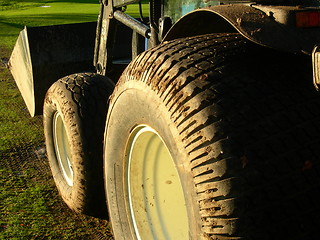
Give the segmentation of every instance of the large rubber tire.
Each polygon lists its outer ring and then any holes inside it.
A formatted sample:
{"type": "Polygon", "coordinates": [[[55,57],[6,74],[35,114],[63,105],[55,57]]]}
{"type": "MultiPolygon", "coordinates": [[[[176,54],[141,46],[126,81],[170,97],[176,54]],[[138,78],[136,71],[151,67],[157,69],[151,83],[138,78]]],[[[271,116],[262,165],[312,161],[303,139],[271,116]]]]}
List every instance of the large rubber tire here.
{"type": "Polygon", "coordinates": [[[308,70],[312,64],[305,56],[292,56],[254,45],[237,34],[214,34],[170,41],[143,53],[128,66],[119,81],[111,98],[106,127],[104,157],[105,179],[108,207],[115,239],[262,239],[313,239],[312,223],[318,222],[319,205],[311,195],[319,196],[319,185],[320,131],[319,127],[320,103],[318,94],[314,91],[308,70]],[[172,190],[171,185],[181,186],[172,190]]]}
{"type": "Polygon", "coordinates": [[[63,78],[54,83],[48,91],[45,98],[43,115],[45,140],[48,158],[53,177],[60,194],[67,205],[72,209],[77,212],[95,216],[105,217],[107,212],[106,208],[103,177],[103,134],[105,126],[106,114],[108,107],[108,99],[112,92],[115,84],[107,78],[97,74],[91,73],[80,73],[71,75],[63,78]]]}

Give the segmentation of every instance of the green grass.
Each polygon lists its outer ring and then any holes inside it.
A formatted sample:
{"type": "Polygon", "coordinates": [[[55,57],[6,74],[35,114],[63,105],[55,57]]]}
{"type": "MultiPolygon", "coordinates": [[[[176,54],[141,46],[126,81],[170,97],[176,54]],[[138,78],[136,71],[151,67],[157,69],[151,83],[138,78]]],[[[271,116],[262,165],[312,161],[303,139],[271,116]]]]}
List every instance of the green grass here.
{"type": "MultiPolygon", "coordinates": [[[[42,116],[31,118],[20,94],[8,70],[0,62],[0,240],[10,239],[91,239],[89,235],[96,233],[97,229],[107,238],[111,238],[110,230],[107,221],[83,216],[75,215],[68,210],[58,195],[48,169],[46,178],[39,175],[38,163],[48,167],[45,163],[40,163],[34,152],[36,147],[43,144],[42,116]]],[[[54,1],[44,0],[35,1],[31,0],[0,0],[0,59],[9,58],[19,33],[25,25],[31,27],[92,21],[96,21],[99,9],[99,0],[58,0],[54,1]]],[[[137,6],[127,8],[127,13],[137,17],[137,6]]],[[[143,6],[146,14],[147,6],[143,6]]]]}
{"type": "Polygon", "coordinates": [[[4,152],[8,151],[13,148],[19,146],[26,144],[37,144],[43,140],[42,127],[40,123],[41,121],[40,117],[31,118],[27,111],[26,107],[18,90],[10,75],[9,70],[2,68],[0,71],[0,137],[0,152],[4,152]]]}
{"type": "MultiPolygon", "coordinates": [[[[54,188],[51,178],[41,182],[37,177],[38,172],[30,163],[35,156],[27,154],[34,149],[27,146],[37,146],[43,142],[43,133],[41,117],[31,118],[19,92],[8,70],[0,65],[0,192],[0,239],[64,239],[85,238],[90,235],[91,231],[72,218],[61,217],[61,208],[55,209],[61,201],[54,188]],[[21,159],[26,161],[22,167],[18,166],[22,163],[10,166],[21,159]],[[62,222],[56,220],[61,218],[62,222]]],[[[80,22],[93,21],[97,19],[99,8],[98,1],[22,1],[0,0],[0,59],[9,57],[19,33],[24,26],[38,26],[80,22]],[[40,7],[44,5],[51,6],[46,8],[40,7]]]]}
{"type": "Polygon", "coordinates": [[[51,215],[49,214],[48,207],[54,203],[50,202],[46,202],[52,200],[46,196],[49,192],[47,186],[43,185],[42,186],[38,185],[30,186],[27,188],[18,188],[19,184],[23,186],[23,182],[12,181],[12,176],[13,172],[9,172],[2,169],[0,171],[0,181],[4,183],[0,188],[0,199],[2,208],[1,209],[2,217],[0,220],[0,224],[3,230],[0,239],[31,239],[36,236],[45,236],[46,226],[48,222],[54,223],[51,215]],[[33,217],[30,220],[30,212],[33,217]]]}
{"type": "MultiPolygon", "coordinates": [[[[0,43],[3,50],[0,53],[0,58],[8,57],[13,48],[20,31],[26,26],[30,27],[83,22],[96,21],[99,10],[99,0],[63,0],[50,1],[46,0],[38,1],[26,0],[22,1],[0,0],[0,9],[2,9],[0,16],[0,43]],[[49,7],[40,7],[42,6],[51,6],[49,7]]],[[[4,151],[11,148],[10,144],[14,142],[19,145],[26,142],[33,143],[39,142],[43,137],[39,126],[31,123],[36,120],[30,118],[25,107],[19,92],[17,92],[16,86],[10,81],[5,80],[11,78],[6,70],[1,70],[0,74],[3,78],[0,82],[0,89],[6,89],[6,91],[0,91],[0,122],[4,123],[0,125],[0,151],[4,151]],[[21,113],[26,115],[26,118],[21,118],[21,113]]],[[[127,13],[137,17],[137,5],[127,7],[127,13]]],[[[144,12],[148,12],[146,9],[148,5],[144,5],[144,12]]]]}
{"type": "MultiPolygon", "coordinates": [[[[10,53],[13,48],[20,31],[26,26],[32,27],[37,26],[51,25],[82,22],[93,21],[97,20],[99,9],[99,0],[83,0],[37,1],[26,0],[22,1],[0,0],[0,43],[3,50],[0,53],[0,58],[8,58],[10,53]],[[49,7],[40,7],[42,6],[51,6],[49,7]]],[[[5,151],[11,148],[12,143],[19,145],[26,143],[36,143],[42,141],[43,139],[41,126],[32,123],[38,119],[31,119],[28,114],[19,92],[17,90],[15,84],[6,80],[11,78],[6,70],[1,70],[1,74],[0,89],[6,89],[6,91],[0,91],[0,146],[0,151],[5,151]],[[24,119],[21,115],[25,115],[24,119]]]]}
{"type": "Polygon", "coordinates": [[[87,1],[83,0],[45,1],[28,1],[26,0],[22,1],[0,0],[0,9],[2,8],[0,16],[0,43],[7,48],[12,49],[19,33],[24,26],[34,27],[35,26],[43,26],[61,24],[93,21],[97,20],[99,9],[99,1],[95,0],[87,1]],[[42,6],[50,6],[48,7],[40,7],[42,6]]]}
{"type": "Polygon", "coordinates": [[[31,168],[10,170],[4,168],[0,168],[0,202],[0,240],[13,239],[13,240],[32,239],[91,239],[90,237],[98,231],[101,231],[106,238],[111,235],[110,230],[106,222],[99,219],[92,218],[85,216],[70,215],[70,211],[62,204],[60,198],[57,197],[57,193],[48,182],[39,183],[41,180],[36,170],[31,168]],[[77,217],[82,219],[82,221],[77,221],[77,217]]]}
{"type": "MultiPolygon", "coordinates": [[[[96,21],[99,13],[99,0],[60,0],[52,1],[44,0],[40,1],[24,0],[20,1],[4,0],[0,0],[0,42],[2,46],[12,49],[19,33],[24,26],[34,27],[35,26],[44,26],[62,24],[96,21]]],[[[137,4],[128,6],[127,13],[137,18],[137,4]]],[[[144,3],[143,8],[144,15],[146,16],[148,12],[148,5],[144,3]]]]}

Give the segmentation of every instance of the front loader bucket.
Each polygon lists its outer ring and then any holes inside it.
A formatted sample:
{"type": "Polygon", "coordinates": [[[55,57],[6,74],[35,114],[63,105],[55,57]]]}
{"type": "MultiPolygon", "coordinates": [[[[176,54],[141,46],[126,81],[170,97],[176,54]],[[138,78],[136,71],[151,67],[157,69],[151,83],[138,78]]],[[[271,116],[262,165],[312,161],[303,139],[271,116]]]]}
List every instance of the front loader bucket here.
{"type": "Polygon", "coordinates": [[[96,29],[96,22],[84,23],[39,27],[26,27],[21,31],[9,61],[9,67],[14,78],[26,104],[31,116],[42,114],[42,109],[45,95],[48,89],[54,82],[60,78],[73,73],[88,71],[94,71],[93,62],[94,49],[96,29]]]}

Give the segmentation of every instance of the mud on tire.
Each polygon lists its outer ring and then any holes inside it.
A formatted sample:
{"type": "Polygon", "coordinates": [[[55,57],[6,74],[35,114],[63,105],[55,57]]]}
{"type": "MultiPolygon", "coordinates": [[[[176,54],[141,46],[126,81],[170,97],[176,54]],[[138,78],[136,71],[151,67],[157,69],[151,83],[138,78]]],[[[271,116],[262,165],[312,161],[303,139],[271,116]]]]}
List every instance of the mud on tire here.
{"type": "MultiPolygon", "coordinates": [[[[190,238],[195,239],[306,239],[313,236],[312,223],[318,222],[319,204],[312,198],[313,194],[319,195],[320,128],[319,130],[320,103],[318,94],[313,90],[311,75],[304,70],[310,64],[308,58],[303,56],[293,56],[257,46],[247,41],[238,34],[214,34],[170,41],[139,55],[126,69],[117,85],[111,100],[107,121],[105,141],[105,168],[107,197],[111,220],[116,239],[134,239],[139,233],[138,220],[131,205],[134,197],[129,191],[128,160],[130,137],[138,126],[149,126],[158,133],[169,150],[179,175],[187,207],[190,238]]],[[[150,203],[147,199],[141,204],[150,203]]]]}
{"type": "Polygon", "coordinates": [[[108,78],[92,73],[81,73],[71,75],[63,78],[54,83],[47,92],[44,105],[44,129],[47,152],[50,166],[54,180],[61,196],[68,206],[77,212],[83,213],[96,216],[106,216],[106,208],[103,182],[102,159],[103,137],[109,95],[113,92],[114,85],[108,78]]]}

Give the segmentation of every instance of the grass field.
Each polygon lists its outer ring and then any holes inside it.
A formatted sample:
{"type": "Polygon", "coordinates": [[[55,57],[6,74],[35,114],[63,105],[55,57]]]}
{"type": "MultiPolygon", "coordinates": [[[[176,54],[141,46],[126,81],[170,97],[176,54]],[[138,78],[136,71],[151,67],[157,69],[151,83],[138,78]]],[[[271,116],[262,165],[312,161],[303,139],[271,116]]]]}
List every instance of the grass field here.
{"type": "MultiPolygon", "coordinates": [[[[97,18],[99,10],[99,0],[50,0],[52,1],[44,0],[37,1],[25,0],[20,1],[4,0],[0,0],[0,44],[10,49],[14,46],[15,40],[20,30],[25,26],[33,27],[36,26],[43,26],[70,23],[77,23],[82,22],[95,21],[97,18]]],[[[137,5],[133,6],[128,6],[127,11],[128,15],[137,16],[137,5]]],[[[143,8],[144,12],[148,12],[146,3],[143,8]]]]}
{"type": "Polygon", "coordinates": [[[40,26],[82,22],[93,21],[97,19],[99,8],[99,0],[74,0],[46,1],[45,0],[35,1],[21,0],[23,1],[2,0],[0,3],[0,10],[2,10],[0,16],[0,30],[1,28],[0,41],[1,45],[11,49],[20,30],[25,26],[40,26]]]}
{"type": "MultiPolygon", "coordinates": [[[[81,0],[53,1],[37,1],[35,2],[27,0],[22,1],[0,0],[0,9],[2,9],[0,16],[0,44],[2,49],[0,53],[2,58],[8,58],[20,31],[26,26],[39,26],[60,24],[80,22],[95,21],[97,18],[99,7],[98,1],[94,0],[88,1],[81,0]],[[49,7],[40,7],[42,6],[51,6],[49,7]]],[[[18,120],[17,112],[5,106],[12,106],[20,96],[12,82],[0,81],[0,89],[7,89],[7,91],[0,93],[0,112],[1,116],[6,116],[12,120],[0,125],[0,150],[5,150],[10,148],[10,142],[25,142],[27,137],[32,143],[43,137],[38,133],[39,127],[29,123],[34,120],[28,120],[28,124],[32,127],[25,127],[26,119],[22,119],[18,120]],[[14,129],[19,129],[20,134],[9,134],[14,129]]],[[[25,107],[22,112],[26,112],[25,107]]]]}
{"type": "MultiPolygon", "coordinates": [[[[42,116],[32,118],[30,117],[20,94],[6,66],[0,62],[0,239],[106,239],[113,239],[109,228],[108,221],[76,214],[70,211],[59,197],[51,177],[44,150],[42,123],[42,116]]],[[[96,21],[99,9],[99,0],[40,0],[36,1],[28,0],[0,0],[0,60],[4,63],[9,57],[19,33],[24,26],[39,26],[81,22],[96,21]]],[[[129,11],[133,12],[137,9],[133,7],[129,11]]]]}

